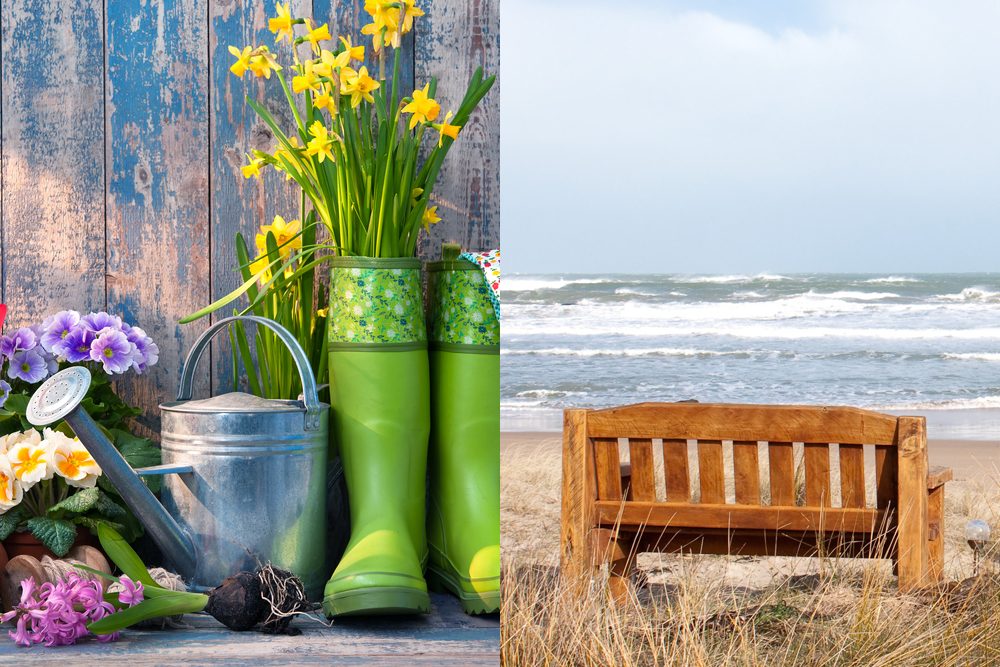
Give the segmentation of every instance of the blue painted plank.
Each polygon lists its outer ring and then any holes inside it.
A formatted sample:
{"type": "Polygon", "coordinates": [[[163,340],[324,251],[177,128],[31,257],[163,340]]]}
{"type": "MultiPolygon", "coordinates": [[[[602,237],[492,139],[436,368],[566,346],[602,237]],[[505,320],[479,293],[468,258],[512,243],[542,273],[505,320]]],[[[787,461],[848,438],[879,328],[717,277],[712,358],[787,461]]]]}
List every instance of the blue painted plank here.
{"type": "MultiPolygon", "coordinates": [[[[252,247],[255,234],[262,224],[269,224],[276,214],[290,220],[299,217],[299,196],[297,186],[272,169],[266,169],[261,179],[246,180],[240,170],[252,148],[271,151],[276,143],[270,130],[244,101],[247,94],[264,103],[288,133],[294,128],[294,120],[277,80],[257,79],[247,72],[243,79],[235,78],[228,69],[235,59],[228,51],[229,45],[237,47],[267,45],[285,65],[291,62],[291,53],[286,41],[276,46],[274,36],[267,28],[267,19],[274,15],[274,3],[254,0],[224,2],[213,0],[210,4],[208,51],[210,55],[211,127],[212,299],[219,299],[243,283],[237,267],[234,237],[240,231],[252,247]]],[[[222,335],[213,347],[215,375],[213,382],[215,392],[231,390],[231,354],[227,337],[222,335]]],[[[292,1],[293,16],[308,16],[310,7],[308,0],[292,1]]],[[[217,313],[216,319],[233,314],[231,308],[217,313]]],[[[290,83],[292,73],[286,72],[290,83]]]]}
{"type": "Polygon", "coordinates": [[[35,323],[60,308],[95,309],[105,306],[104,195],[102,0],[3,0],[0,10],[2,29],[2,223],[0,256],[3,278],[2,298],[10,307],[8,327],[35,323]]]}
{"type": "MultiPolygon", "coordinates": [[[[106,20],[107,79],[106,84],[107,144],[107,305],[143,328],[156,340],[160,350],[159,364],[143,377],[126,376],[119,389],[145,408],[144,425],[158,430],[157,405],[174,394],[183,357],[205,324],[180,327],[176,320],[206,303],[209,297],[208,123],[206,0],[117,0],[110,4],[106,20]]],[[[201,370],[196,388],[207,393],[208,368],[201,370]]]]}
{"type": "MultiPolygon", "coordinates": [[[[450,150],[435,188],[435,198],[442,221],[433,227],[430,235],[423,235],[419,253],[425,257],[439,257],[441,241],[456,241],[472,251],[500,246],[499,154],[500,120],[499,115],[500,85],[498,81],[462,130],[458,140],[450,150]]],[[[419,86],[433,76],[438,77],[437,100],[442,104],[442,113],[456,109],[465,93],[469,79],[477,67],[482,66],[488,74],[496,74],[499,68],[499,0],[448,0],[426,4],[426,16],[416,23],[416,79],[419,86]]]]}

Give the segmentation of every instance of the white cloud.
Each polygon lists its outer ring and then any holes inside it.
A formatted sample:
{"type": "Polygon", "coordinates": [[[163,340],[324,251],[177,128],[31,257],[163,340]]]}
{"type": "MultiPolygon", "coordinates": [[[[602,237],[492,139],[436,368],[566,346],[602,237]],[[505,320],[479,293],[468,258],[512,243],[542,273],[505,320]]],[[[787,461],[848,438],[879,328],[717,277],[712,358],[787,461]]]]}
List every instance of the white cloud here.
{"type": "Polygon", "coordinates": [[[987,232],[1000,241],[1000,40],[1000,4],[991,0],[947,2],[839,1],[822,6],[828,27],[816,32],[787,29],[774,33],[705,12],[660,10],[634,1],[613,6],[505,0],[502,5],[502,181],[504,250],[510,270],[694,270],[983,270],[996,267],[993,250],[968,240],[987,232]],[[556,245],[606,259],[603,263],[542,262],[556,245]]]}

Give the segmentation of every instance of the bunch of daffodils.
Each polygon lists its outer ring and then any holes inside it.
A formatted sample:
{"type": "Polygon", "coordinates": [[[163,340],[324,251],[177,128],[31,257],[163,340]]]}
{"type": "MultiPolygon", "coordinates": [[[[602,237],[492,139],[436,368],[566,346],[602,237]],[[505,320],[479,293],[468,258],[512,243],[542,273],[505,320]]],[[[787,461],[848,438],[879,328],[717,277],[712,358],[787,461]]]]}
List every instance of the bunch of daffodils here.
{"type": "MultiPolygon", "coordinates": [[[[476,70],[457,109],[445,111],[435,98],[437,82],[434,78],[411,91],[400,91],[400,41],[424,12],[411,0],[365,0],[364,8],[371,20],[360,32],[371,40],[370,47],[344,35],[335,37],[327,24],[292,15],[289,3],[278,3],[268,25],[275,38],[275,48],[287,49],[288,56],[282,63],[269,45],[231,46],[233,76],[277,81],[295,118],[293,127],[283,127],[263,105],[248,97],[247,102],[272,131],[277,142],[270,151],[254,150],[241,170],[245,178],[258,178],[265,169],[276,169],[301,187],[299,260],[268,252],[258,243],[257,256],[246,262],[251,274],[235,292],[181,321],[192,321],[231,303],[254,285],[261,284],[258,296],[269,290],[294,262],[294,276],[312,271],[317,264],[329,260],[331,252],[316,253],[321,247],[340,255],[387,258],[415,256],[419,234],[441,219],[430,199],[445,156],[495,79],[476,70]],[[316,243],[316,226],[326,227],[329,243],[316,243]],[[386,77],[387,61],[391,56],[392,78],[386,77]]],[[[278,251],[294,241],[281,242],[275,233],[278,251]]],[[[257,301],[251,296],[251,310],[257,301]]]]}
{"type": "Polygon", "coordinates": [[[99,489],[97,483],[102,474],[101,469],[78,439],[71,438],[62,432],[46,428],[42,433],[32,428],[0,437],[0,539],[4,539],[15,530],[29,531],[58,556],[64,555],[73,544],[78,524],[93,529],[102,520],[121,521],[126,512],[99,489]]]}

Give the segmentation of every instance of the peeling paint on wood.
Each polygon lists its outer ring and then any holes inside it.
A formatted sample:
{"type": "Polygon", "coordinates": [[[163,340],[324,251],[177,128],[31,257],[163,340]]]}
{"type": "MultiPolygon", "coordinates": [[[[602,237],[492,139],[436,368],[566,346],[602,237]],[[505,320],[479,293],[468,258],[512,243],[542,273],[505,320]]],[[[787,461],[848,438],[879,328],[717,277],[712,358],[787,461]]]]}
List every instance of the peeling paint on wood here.
{"type": "MultiPolygon", "coordinates": [[[[240,231],[253,250],[254,236],[261,225],[270,223],[277,214],[289,220],[299,218],[299,194],[295,184],[273,169],[265,169],[260,179],[245,179],[240,170],[252,149],[272,151],[277,143],[271,131],[245,102],[248,95],[265,104],[287,133],[294,127],[294,119],[278,83],[255,78],[249,72],[241,80],[228,71],[234,59],[228,50],[229,45],[237,47],[266,45],[277,53],[280,62],[288,63],[291,59],[287,40],[276,46],[274,34],[267,29],[267,20],[274,10],[273,3],[254,0],[210,0],[209,50],[211,67],[211,200],[212,222],[212,299],[222,298],[242,283],[236,261],[235,234],[240,231]]],[[[213,344],[214,361],[214,391],[231,391],[231,352],[227,337],[221,334],[213,344]]],[[[310,6],[308,0],[292,0],[292,15],[308,15],[310,6]]],[[[234,314],[231,309],[216,313],[216,319],[234,314]]]]}
{"type": "MultiPolygon", "coordinates": [[[[480,250],[498,247],[500,234],[499,167],[499,119],[500,82],[497,81],[460,133],[459,138],[449,151],[433,195],[443,221],[431,227],[431,234],[423,237],[420,249],[421,256],[431,258],[439,256],[441,241],[459,242],[467,250],[480,250]]],[[[434,3],[427,8],[427,15],[415,22],[416,42],[416,78],[418,85],[434,76],[438,78],[437,99],[442,106],[442,113],[456,109],[465,93],[469,79],[477,67],[482,66],[487,74],[497,74],[499,67],[499,0],[458,0],[434,3]]]]}
{"type": "MultiPolygon", "coordinates": [[[[181,328],[176,320],[206,303],[209,298],[208,126],[205,0],[117,0],[107,18],[106,134],[107,138],[107,308],[144,328],[156,339],[160,350],[159,362],[146,376],[123,376],[120,387],[146,409],[145,426],[158,431],[155,405],[174,396],[182,360],[205,324],[181,328]]],[[[208,368],[200,370],[195,389],[207,396],[208,368]]]]}
{"type": "Polygon", "coordinates": [[[102,0],[4,0],[0,6],[2,29],[2,249],[3,299],[9,306],[8,326],[24,326],[57,309],[72,308],[83,310],[105,306],[104,252],[103,97],[102,0]]]}
{"type": "MultiPolygon", "coordinates": [[[[183,355],[208,322],[179,326],[177,320],[238,286],[233,238],[238,230],[249,236],[276,214],[298,217],[298,194],[294,185],[269,169],[263,180],[244,180],[238,169],[251,147],[273,148],[273,137],[243,100],[247,92],[264,101],[287,128],[293,121],[278,86],[250,78],[240,80],[230,75],[228,45],[275,44],[266,26],[274,0],[0,0],[2,35],[2,163],[0,187],[0,296],[10,307],[8,327],[37,322],[59,308],[109,309],[145,328],[162,350],[159,363],[148,376],[127,379],[121,386],[144,410],[144,425],[156,428],[157,405],[175,391],[183,355]]],[[[424,0],[426,12],[403,42],[404,93],[435,74],[444,111],[455,108],[476,65],[496,73],[499,55],[498,0],[424,0]]],[[[435,257],[442,239],[457,240],[473,250],[499,243],[499,90],[495,86],[450,152],[436,190],[444,219],[421,245],[422,256],[435,257]]],[[[361,0],[293,0],[293,11],[360,39],[359,27],[368,21],[361,0]]],[[[213,352],[214,390],[229,390],[229,352],[220,344],[213,352]]],[[[206,362],[197,389],[203,396],[209,389],[209,366],[206,362]]]]}

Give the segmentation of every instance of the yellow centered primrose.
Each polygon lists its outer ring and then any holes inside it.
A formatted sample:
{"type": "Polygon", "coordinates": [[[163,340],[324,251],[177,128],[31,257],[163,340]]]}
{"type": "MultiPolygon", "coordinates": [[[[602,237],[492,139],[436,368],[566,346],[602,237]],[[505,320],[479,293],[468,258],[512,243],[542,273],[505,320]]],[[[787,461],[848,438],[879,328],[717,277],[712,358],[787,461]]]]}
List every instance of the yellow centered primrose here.
{"type": "Polygon", "coordinates": [[[102,470],[79,440],[70,438],[61,432],[45,429],[45,439],[49,446],[55,471],[66,480],[68,485],[80,488],[91,488],[95,486],[98,478],[102,475],[102,470]]]}
{"type": "Polygon", "coordinates": [[[421,224],[423,225],[424,229],[429,230],[430,226],[441,221],[441,218],[437,214],[437,210],[438,206],[434,205],[426,208],[422,216],[421,224]]]}
{"type": "Polygon", "coordinates": [[[441,107],[435,100],[429,97],[429,88],[430,84],[428,83],[421,89],[414,90],[412,97],[412,101],[402,108],[402,112],[412,114],[409,126],[412,130],[419,122],[427,122],[435,120],[439,114],[441,107]]]}
{"type": "Polygon", "coordinates": [[[261,174],[261,167],[265,165],[265,160],[262,158],[250,158],[248,154],[249,163],[241,167],[242,175],[247,179],[254,177],[260,178],[261,174]]]}
{"type": "Polygon", "coordinates": [[[305,24],[307,29],[307,33],[304,38],[310,42],[313,52],[318,54],[322,51],[319,45],[319,41],[328,41],[333,40],[328,28],[328,24],[325,23],[313,30],[311,20],[306,19],[305,24]]]}
{"type": "Polygon", "coordinates": [[[290,3],[282,4],[276,3],[275,8],[277,16],[269,19],[268,25],[270,32],[277,34],[275,42],[280,42],[286,37],[290,44],[294,40],[293,24],[293,20],[290,13],[290,3]]]}
{"type": "Polygon", "coordinates": [[[20,504],[23,497],[23,487],[14,474],[9,462],[5,456],[0,455],[0,513],[3,513],[20,504]]]}
{"type": "Polygon", "coordinates": [[[461,126],[449,124],[449,121],[453,114],[450,110],[446,115],[444,120],[441,124],[432,123],[432,127],[438,130],[439,134],[438,147],[442,146],[444,137],[450,137],[451,139],[456,140],[461,129],[461,126]]]}
{"type": "Polygon", "coordinates": [[[367,67],[362,66],[359,70],[355,71],[349,68],[344,68],[341,73],[341,95],[351,95],[351,104],[352,108],[356,108],[360,103],[362,99],[370,103],[374,103],[374,98],[371,93],[380,87],[380,83],[376,81],[369,75],[367,67]]]}
{"type": "Polygon", "coordinates": [[[8,450],[7,458],[14,475],[26,492],[39,481],[51,479],[53,474],[52,459],[49,448],[45,442],[33,442],[28,439],[24,439],[15,444],[8,450]]]}

